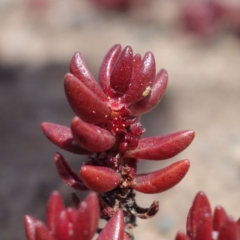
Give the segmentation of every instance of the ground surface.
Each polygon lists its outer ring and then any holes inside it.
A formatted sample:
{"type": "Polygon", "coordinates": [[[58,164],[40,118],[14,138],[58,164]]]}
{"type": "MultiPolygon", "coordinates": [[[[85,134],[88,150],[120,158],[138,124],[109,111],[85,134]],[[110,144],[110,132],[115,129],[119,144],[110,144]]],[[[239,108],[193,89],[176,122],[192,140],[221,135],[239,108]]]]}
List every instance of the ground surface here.
{"type": "MultiPolygon", "coordinates": [[[[45,204],[49,194],[54,189],[58,189],[69,204],[70,189],[64,186],[57,176],[52,159],[54,152],[59,150],[44,138],[39,126],[43,120],[68,125],[73,115],[66,101],[62,84],[63,75],[68,71],[68,63],[74,51],[81,51],[94,75],[98,75],[98,68],[105,53],[113,44],[132,45],[134,52],[143,54],[150,49],[155,55],[158,69],[165,68],[169,73],[169,85],[164,98],[158,107],[151,113],[143,117],[143,123],[147,130],[146,135],[158,135],[186,129],[195,129],[196,138],[190,147],[172,160],[160,162],[142,161],[138,172],[154,171],[178,159],[190,158],[191,162],[190,171],[181,183],[170,191],[156,195],[139,194],[139,204],[146,207],[158,198],[160,202],[160,210],[157,216],[150,220],[139,221],[139,227],[134,230],[136,240],[144,240],[173,239],[177,230],[185,230],[185,221],[188,210],[196,193],[201,189],[206,192],[213,206],[220,203],[234,219],[240,216],[239,200],[240,196],[240,113],[239,109],[240,99],[240,40],[230,34],[219,33],[208,40],[196,38],[181,31],[178,19],[178,5],[173,1],[153,1],[147,6],[137,8],[125,13],[100,11],[92,6],[88,1],[43,1],[2,0],[0,4],[0,97],[0,164],[0,240],[25,240],[22,218],[26,212],[40,219],[44,219],[45,204]]],[[[81,161],[77,156],[63,153],[77,170],[81,161]]]]}

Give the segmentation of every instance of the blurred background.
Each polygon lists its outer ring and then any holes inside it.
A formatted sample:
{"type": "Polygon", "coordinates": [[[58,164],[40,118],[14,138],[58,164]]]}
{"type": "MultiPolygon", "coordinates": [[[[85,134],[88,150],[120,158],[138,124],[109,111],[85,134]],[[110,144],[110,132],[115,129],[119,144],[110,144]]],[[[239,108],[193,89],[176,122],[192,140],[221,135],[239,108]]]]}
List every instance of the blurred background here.
{"type": "Polygon", "coordinates": [[[240,215],[239,201],[240,197],[240,39],[240,1],[202,0],[196,1],[156,0],[95,0],[90,1],[78,0],[63,1],[51,0],[0,0],[0,165],[0,240],[26,240],[22,218],[26,213],[44,221],[46,202],[51,191],[55,189],[59,190],[63,196],[66,204],[71,204],[69,195],[73,191],[64,185],[57,175],[53,162],[53,156],[56,151],[62,152],[77,172],[84,158],[64,152],[46,140],[40,128],[40,123],[44,121],[53,122],[68,126],[74,115],[66,100],[63,88],[63,76],[68,72],[70,59],[75,51],[81,52],[94,76],[98,79],[98,69],[105,54],[114,44],[119,43],[123,46],[131,45],[134,52],[144,55],[146,51],[152,51],[156,59],[157,69],[166,68],[169,74],[169,84],[163,100],[152,112],[143,116],[143,125],[147,129],[146,136],[165,134],[180,130],[191,129],[196,131],[195,139],[188,149],[173,159],[161,162],[145,161],[140,162],[139,172],[154,171],[175,161],[186,158],[191,160],[190,171],[180,184],[166,192],[154,195],[138,194],[138,204],[146,208],[155,200],[160,200],[160,212],[150,220],[138,220],[139,226],[133,231],[137,240],[172,240],[178,230],[185,230],[186,216],[195,195],[199,190],[204,190],[208,196],[213,207],[220,203],[230,215],[237,219],[240,215]]]}

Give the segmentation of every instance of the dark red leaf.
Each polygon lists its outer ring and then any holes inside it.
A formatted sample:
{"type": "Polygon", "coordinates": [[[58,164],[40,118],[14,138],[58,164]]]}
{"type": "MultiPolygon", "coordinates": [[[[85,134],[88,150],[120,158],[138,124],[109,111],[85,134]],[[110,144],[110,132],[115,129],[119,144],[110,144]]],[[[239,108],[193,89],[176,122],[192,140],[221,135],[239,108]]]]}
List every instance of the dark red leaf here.
{"type": "Polygon", "coordinates": [[[167,86],[168,79],[168,75],[166,71],[167,70],[162,69],[156,76],[151,89],[149,89],[149,93],[147,92],[144,94],[149,94],[142,100],[137,102],[130,107],[131,113],[134,116],[136,116],[144,114],[150,111],[159,103],[163,96],[167,86]]]}
{"type": "Polygon", "coordinates": [[[64,203],[61,196],[58,191],[53,191],[50,196],[47,204],[46,213],[46,223],[49,230],[53,233],[55,233],[56,226],[56,222],[59,217],[60,214],[64,208],[64,203]]]}
{"type": "Polygon", "coordinates": [[[71,240],[91,240],[95,233],[97,229],[98,217],[99,217],[98,206],[98,202],[97,195],[94,192],[87,196],[87,197],[79,206],[77,210],[75,218],[73,222],[73,235],[71,240]]]}
{"type": "Polygon", "coordinates": [[[85,200],[86,204],[89,206],[89,210],[88,210],[91,217],[90,220],[90,234],[92,237],[96,233],[98,225],[99,218],[100,214],[99,203],[97,194],[92,192],[93,193],[88,194],[88,195],[85,200]]]}
{"type": "Polygon", "coordinates": [[[227,217],[227,218],[222,227],[220,231],[219,230],[218,240],[239,240],[240,238],[240,237],[238,234],[237,224],[236,226],[235,222],[231,217],[227,217]]]}
{"type": "Polygon", "coordinates": [[[111,89],[110,84],[110,80],[113,69],[114,66],[116,62],[121,51],[121,45],[117,44],[111,48],[105,57],[100,68],[99,76],[99,80],[104,92],[107,96],[114,97],[115,95],[111,89]]]}
{"type": "Polygon", "coordinates": [[[143,59],[138,73],[136,74],[134,79],[132,79],[128,89],[125,95],[124,94],[124,99],[123,101],[127,103],[134,103],[146,97],[146,94],[152,86],[153,81],[155,76],[155,61],[154,56],[151,52],[147,52],[144,57],[143,59]]]}
{"type": "Polygon", "coordinates": [[[55,164],[59,175],[65,184],[78,190],[88,190],[88,189],[84,184],[80,178],[71,168],[67,162],[61,154],[57,153],[56,153],[54,157],[55,164]]]}
{"type": "Polygon", "coordinates": [[[208,213],[204,213],[202,216],[202,217],[198,224],[197,229],[196,237],[193,239],[198,240],[212,240],[212,215],[208,213]]]}
{"type": "Polygon", "coordinates": [[[106,192],[110,191],[116,187],[119,183],[121,179],[120,175],[113,170],[113,169],[106,167],[94,166],[88,165],[84,165],[83,167],[82,165],[80,172],[81,178],[85,185],[90,189],[96,192],[106,192]]]}
{"type": "Polygon", "coordinates": [[[176,236],[175,240],[191,240],[186,234],[180,231],[179,231],[176,236]]]}
{"type": "Polygon", "coordinates": [[[56,240],[54,236],[52,234],[47,228],[44,223],[40,222],[42,221],[37,221],[36,223],[36,227],[35,240],[56,240]]]}
{"type": "Polygon", "coordinates": [[[71,240],[73,235],[73,222],[75,218],[76,212],[76,210],[70,207],[65,209],[59,215],[57,220],[56,231],[55,235],[57,239],[58,240],[71,240]]]}
{"type": "Polygon", "coordinates": [[[26,236],[28,240],[36,240],[35,235],[36,230],[36,226],[37,220],[31,216],[29,215],[25,215],[24,220],[24,224],[25,228],[26,236]]]}
{"type": "Polygon", "coordinates": [[[79,146],[74,139],[71,132],[71,129],[67,127],[51,123],[43,122],[41,125],[41,127],[44,133],[49,140],[59,147],[67,151],[78,154],[83,154],[90,155],[91,153],[85,149],[79,146]]]}
{"type": "Polygon", "coordinates": [[[180,182],[187,172],[190,166],[190,164],[189,160],[181,160],[166,167],[157,171],[145,174],[138,174],[134,176],[132,188],[140,192],[147,193],[159,193],[164,191],[174,186],[178,183],[180,182]]]}
{"type": "Polygon", "coordinates": [[[133,67],[133,55],[132,48],[128,46],[124,48],[117,60],[115,64],[111,75],[110,84],[111,88],[118,94],[120,94],[120,96],[126,92],[130,83],[132,75],[133,67]]]}
{"type": "Polygon", "coordinates": [[[109,149],[114,145],[115,141],[115,137],[108,131],[104,129],[93,124],[90,124],[83,121],[80,118],[76,117],[72,120],[71,127],[74,138],[77,142],[79,145],[88,150],[91,152],[101,152],[105,151],[109,149]]]}
{"type": "Polygon", "coordinates": [[[139,159],[154,160],[162,160],[170,158],[176,155],[185,149],[192,141],[195,135],[194,131],[190,130],[186,130],[163,136],[153,137],[151,137],[140,139],[137,148],[130,150],[126,151],[125,156],[126,157],[130,157],[139,159]]]}
{"type": "Polygon", "coordinates": [[[81,54],[82,53],[76,52],[73,56],[70,63],[70,72],[76,77],[88,88],[100,98],[101,100],[106,101],[107,99],[106,95],[104,93],[92,75],[87,67],[85,62],[81,54]]]}
{"type": "Polygon", "coordinates": [[[197,235],[198,228],[200,223],[203,221],[204,217],[204,216],[209,215],[211,216],[211,209],[210,204],[204,192],[199,192],[196,196],[193,202],[193,204],[190,210],[189,211],[187,221],[187,235],[194,240],[197,235]]]}
{"type": "Polygon", "coordinates": [[[123,240],[124,238],[124,216],[122,211],[117,211],[113,216],[108,222],[105,227],[102,231],[97,239],[98,240],[123,240]]]}
{"type": "Polygon", "coordinates": [[[110,120],[111,115],[111,111],[110,109],[105,102],[104,102],[94,93],[86,86],[74,76],[71,74],[67,74],[64,81],[65,91],[66,95],[71,106],[76,115],[80,117],[85,121],[91,123],[100,123],[107,122],[109,118],[110,120]]]}
{"type": "Polygon", "coordinates": [[[213,230],[215,231],[219,231],[226,220],[227,219],[227,215],[225,211],[221,206],[217,206],[214,211],[213,218],[213,230]]]}

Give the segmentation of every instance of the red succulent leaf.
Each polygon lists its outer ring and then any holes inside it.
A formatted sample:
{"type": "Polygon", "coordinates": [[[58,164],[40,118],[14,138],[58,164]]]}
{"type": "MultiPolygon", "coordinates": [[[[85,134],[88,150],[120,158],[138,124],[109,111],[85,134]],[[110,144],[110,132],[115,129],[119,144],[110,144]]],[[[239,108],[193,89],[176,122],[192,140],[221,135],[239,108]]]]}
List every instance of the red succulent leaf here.
{"type": "Polygon", "coordinates": [[[46,213],[46,222],[49,230],[53,233],[55,233],[56,226],[56,222],[59,217],[59,216],[61,212],[65,207],[61,196],[58,191],[53,191],[51,194],[47,204],[46,213]]]}
{"type": "Polygon", "coordinates": [[[109,149],[114,145],[115,141],[115,137],[108,131],[104,129],[93,124],[87,123],[83,121],[80,118],[76,117],[72,120],[71,126],[72,132],[75,139],[79,145],[88,150],[92,152],[101,152],[105,151],[109,149]]]}
{"type": "Polygon", "coordinates": [[[28,240],[36,240],[35,235],[36,230],[36,226],[37,220],[31,216],[30,215],[26,215],[24,218],[24,223],[26,235],[28,240]]]}
{"type": "Polygon", "coordinates": [[[113,90],[117,93],[121,95],[125,93],[126,93],[127,90],[130,83],[132,74],[133,66],[133,52],[131,47],[128,46],[124,48],[117,60],[114,66],[111,77],[110,81],[110,85],[113,90]]]}
{"type": "Polygon", "coordinates": [[[123,101],[127,103],[133,103],[139,101],[147,96],[152,85],[155,75],[155,61],[154,56],[151,52],[147,52],[144,57],[141,63],[138,73],[136,74],[134,79],[132,79],[128,89],[125,95],[124,94],[124,99],[123,101]]]}
{"type": "Polygon", "coordinates": [[[106,102],[107,98],[106,96],[96,81],[87,67],[85,62],[81,54],[82,53],[76,52],[73,56],[70,63],[70,72],[82,82],[87,88],[92,89],[90,90],[102,100],[106,102]]]}
{"type": "Polygon", "coordinates": [[[69,208],[64,209],[59,215],[57,220],[55,236],[56,236],[57,240],[71,240],[73,235],[73,219],[75,219],[76,211],[75,209],[69,207],[69,208]]]}
{"type": "Polygon", "coordinates": [[[150,193],[159,193],[164,191],[174,186],[178,183],[180,182],[187,172],[190,166],[190,164],[189,160],[181,160],[166,167],[157,171],[145,174],[138,174],[134,176],[132,188],[140,192],[152,194],[150,193]]]}
{"type": "Polygon", "coordinates": [[[122,211],[117,211],[113,216],[108,222],[98,237],[97,240],[105,240],[109,239],[114,240],[124,240],[124,216],[122,211]]]}
{"type": "Polygon", "coordinates": [[[193,204],[190,210],[189,211],[187,221],[187,234],[190,238],[195,239],[196,235],[197,236],[199,224],[204,221],[205,216],[211,215],[211,208],[208,200],[204,192],[199,192],[196,196],[194,200],[193,204]]]}
{"type": "Polygon", "coordinates": [[[239,237],[240,235],[240,217],[236,222],[236,224],[238,231],[239,237]]]}
{"type": "Polygon", "coordinates": [[[109,118],[110,120],[111,115],[111,111],[109,107],[90,89],[72,74],[67,74],[65,77],[64,81],[65,91],[66,95],[71,106],[76,115],[80,117],[85,121],[91,123],[98,123],[107,122],[109,118]]]}
{"type": "Polygon", "coordinates": [[[191,240],[186,234],[180,231],[179,231],[176,236],[175,240],[191,240]]]}
{"type": "Polygon", "coordinates": [[[41,127],[44,133],[49,140],[56,145],[61,148],[70,152],[78,154],[83,154],[90,155],[90,152],[83,148],[78,145],[74,139],[71,132],[70,128],[64,126],[51,123],[43,122],[41,125],[41,127]]]}
{"type": "Polygon", "coordinates": [[[220,230],[222,226],[226,220],[227,219],[227,215],[225,211],[222,207],[218,205],[215,209],[214,211],[213,218],[213,230],[216,231],[220,231],[220,230]]]}
{"type": "Polygon", "coordinates": [[[99,75],[99,80],[104,92],[107,96],[114,96],[113,92],[110,86],[110,80],[113,69],[116,62],[121,51],[121,45],[117,44],[113,46],[106,55],[104,59],[100,68],[99,75]]]}
{"type": "Polygon", "coordinates": [[[75,219],[73,223],[73,235],[71,240],[91,240],[95,233],[97,229],[98,220],[99,216],[99,211],[98,198],[96,194],[94,193],[90,193],[87,197],[79,206],[77,210],[75,219]]]}
{"type": "Polygon", "coordinates": [[[142,60],[141,62],[141,56],[140,54],[136,54],[133,58],[133,67],[132,78],[130,79],[135,79],[137,74],[139,73],[139,71],[141,64],[142,60]]]}
{"type": "Polygon", "coordinates": [[[86,204],[89,206],[89,210],[88,210],[91,217],[90,228],[90,235],[93,236],[96,232],[98,224],[100,214],[99,203],[98,196],[97,194],[92,192],[93,193],[88,194],[88,195],[85,200],[86,204]]]}
{"type": "Polygon", "coordinates": [[[194,240],[212,240],[212,217],[211,213],[205,213],[202,217],[198,224],[197,229],[196,238],[195,236],[194,240]]]}
{"type": "Polygon", "coordinates": [[[85,185],[90,189],[96,192],[107,192],[112,190],[117,187],[121,179],[120,175],[113,170],[113,169],[107,167],[93,166],[89,165],[85,165],[81,167],[80,172],[81,178],[85,185]]]}
{"type": "Polygon", "coordinates": [[[35,240],[56,240],[55,238],[45,225],[45,224],[40,221],[37,221],[36,224],[35,240]]]}
{"type": "Polygon", "coordinates": [[[185,149],[192,141],[195,135],[194,131],[190,130],[186,130],[163,136],[151,137],[140,139],[137,148],[130,150],[126,151],[125,156],[139,159],[158,160],[162,160],[170,158],[176,155],[185,149]]]}
{"type": "Polygon", "coordinates": [[[54,157],[55,164],[59,175],[65,184],[78,190],[88,190],[88,189],[84,184],[80,178],[71,168],[67,162],[61,154],[57,153],[56,153],[54,157]]]}
{"type": "Polygon", "coordinates": [[[142,100],[138,102],[137,102],[131,106],[130,105],[131,114],[134,116],[136,116],[144,114],[150,111],[151,110],[159,103],[163,96],[167,86],[168,79],[168,75],[166,71],[167,70],[162,69],[156,76],[151,89],[147,97],[142,100]]]}
{"type": "Polygon", "coordinates": [[[228,217],[227,218],[219,232],[218,239],[219,240],[239,240],[240,238],[237,227],[234,220],[232,219],[234,218],[228,217]]]}

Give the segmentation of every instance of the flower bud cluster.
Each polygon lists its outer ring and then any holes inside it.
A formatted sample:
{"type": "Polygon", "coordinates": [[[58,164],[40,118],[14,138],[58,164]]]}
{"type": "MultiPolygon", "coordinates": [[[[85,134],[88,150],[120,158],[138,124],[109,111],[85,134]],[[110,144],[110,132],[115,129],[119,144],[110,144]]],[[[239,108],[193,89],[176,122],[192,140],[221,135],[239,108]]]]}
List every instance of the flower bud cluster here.
{"type": "Polygon", "coordinates": [[[233,218],[227,215],[224,209],[219,204],[215,209],[213,215],[212,213],[210,204],[208,199],[204,192],[199,192],[196,196],[190,209],[188,214],[186,228],[186,234],[182,232],[178,232],[175,240],[235,240],[240,240],[240,218],[235,222],[233,218]]]}

